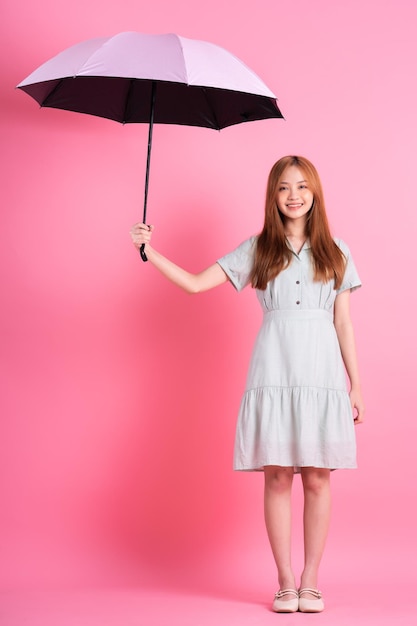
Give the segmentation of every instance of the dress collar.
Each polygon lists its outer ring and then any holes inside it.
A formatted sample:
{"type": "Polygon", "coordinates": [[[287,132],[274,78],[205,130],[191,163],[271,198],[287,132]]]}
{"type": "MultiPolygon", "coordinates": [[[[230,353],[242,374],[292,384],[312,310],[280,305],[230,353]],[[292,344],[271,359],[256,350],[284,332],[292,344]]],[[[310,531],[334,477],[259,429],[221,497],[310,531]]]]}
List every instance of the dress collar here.
{"type": "MultiPolygon", "coordinates": [[[[304,250],[310,249],[311,247],[310,240],[307,238],[300,250],[298,254],[299,254],[304,250]]],[[[294,249],[291,243],[288,239],[289,238],[285,237],[286,243],[290,250],[295,254],[297,254],[297,253],[294,249]]]]}

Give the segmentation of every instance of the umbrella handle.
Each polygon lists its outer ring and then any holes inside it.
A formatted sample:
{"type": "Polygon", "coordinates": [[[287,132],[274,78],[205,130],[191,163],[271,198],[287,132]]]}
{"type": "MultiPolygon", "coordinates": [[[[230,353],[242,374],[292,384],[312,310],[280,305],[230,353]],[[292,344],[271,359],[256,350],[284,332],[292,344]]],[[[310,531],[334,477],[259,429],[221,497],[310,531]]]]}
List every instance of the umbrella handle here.
{"type": "MultiPolygon", "coordinates": [[[[146,169],[145,186],[144,204],[143,219],[143,223],[146,224],[147,204],[149,177],[150,165],[152,142],[152,138],[154,119],[154,115],[156,92],[156,81],[152,81],[151,97],[150,112],[150,116],[148,138],[147,161],[146,169]]],[[[143,261],[145,262],[148,260],[145,251],[145,244],[142,244],[140,248],[140,254],[143,261]]]]}
{"type": "Polygon", "coordinates": [[[145,244],[142,244],[139,251],[143,262],[147,262],[148,259],[147,258],[145,251],[145,244]]]}

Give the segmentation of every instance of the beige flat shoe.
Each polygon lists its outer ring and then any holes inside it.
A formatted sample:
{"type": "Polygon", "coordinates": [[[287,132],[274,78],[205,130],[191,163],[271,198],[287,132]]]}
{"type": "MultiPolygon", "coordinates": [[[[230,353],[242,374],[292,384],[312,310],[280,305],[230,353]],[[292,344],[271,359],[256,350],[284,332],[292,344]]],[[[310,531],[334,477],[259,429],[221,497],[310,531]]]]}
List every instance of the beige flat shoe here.
{"type": "Polygon", "coordinates": [[[322,598],[322,594],[319,590],[311,588],[304,588],[299,590],[299,611],[306,613],[316,613],[324,611],[324,603],[322,598]],[[310,594],[314,596],[314,598],[304,598],[302,594],[310,594]]]}
{"type": "Polygon", "coordinates": [[[272,607],[272,611],[279,613],[292,613],[298,611],[299,598],[298,593],[295,589],[285,589],[283,590],[279,590],[275,595],[272,607]],[[292,599],[288,599],[289,596],[292,596],[292,599]]]}

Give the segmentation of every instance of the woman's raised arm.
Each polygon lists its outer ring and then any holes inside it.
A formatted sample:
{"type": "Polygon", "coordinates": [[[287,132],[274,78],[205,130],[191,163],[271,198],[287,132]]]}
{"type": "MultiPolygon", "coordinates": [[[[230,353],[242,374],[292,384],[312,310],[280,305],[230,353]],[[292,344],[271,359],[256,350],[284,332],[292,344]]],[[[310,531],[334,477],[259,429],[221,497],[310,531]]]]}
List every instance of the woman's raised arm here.
{"type": "Polygon", "coordinates": [[[137,223],[131,227],[130,234],[133,242],[136,248],[140,249],[141,245],[145,244],[145,252],[149,262],[162,274],[169,280],[188,293],[192,294],[206,291],[226,282],[228,278],[226,274],[217,262],[199,273],[195,274],[188,272],[171,261],[152,248],[150,243],[154,226],[148,226],[142,223],[137,223]]]}

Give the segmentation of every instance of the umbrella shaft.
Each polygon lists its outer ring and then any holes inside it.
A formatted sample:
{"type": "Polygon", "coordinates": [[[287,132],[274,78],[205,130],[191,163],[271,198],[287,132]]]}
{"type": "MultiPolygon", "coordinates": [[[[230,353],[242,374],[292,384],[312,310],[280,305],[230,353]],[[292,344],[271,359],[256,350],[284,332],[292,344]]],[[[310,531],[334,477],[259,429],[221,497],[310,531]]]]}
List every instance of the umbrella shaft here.
{"type": "MultiPolygon", "coordinates": [[[[149,125],[148,139],[147,160],[145,182],[144,202],[143,219],[143,223],[146,224],[147,210],[147,205],[148,191],[149,181],[150,163],[151,157],[152,139],[154,119],[154,113],[156,93],[156,82],[152,80],[150,116],[149,125]]],[[[147,261],[146,255],[144,251],[144,245],[142,245],[140,249],[140,253],[143,261],[147,261]]]]}
{"type": "Polygon", "coordinates": [[[151,159],[152,139],[154,120],[154,114],[156,91],[156,82],[152,81],[151,100],[150,116],[149,125],[148,142],[146,171],[145,186],[144,208],[143,217],[143,223],[146,223],[147,202],[149,181],[150,163],[151,159]]]}

